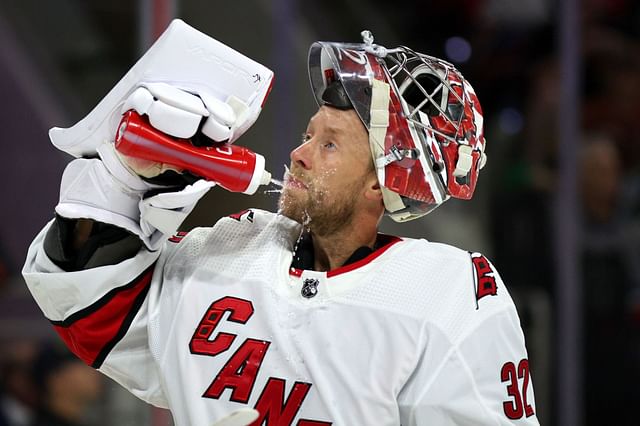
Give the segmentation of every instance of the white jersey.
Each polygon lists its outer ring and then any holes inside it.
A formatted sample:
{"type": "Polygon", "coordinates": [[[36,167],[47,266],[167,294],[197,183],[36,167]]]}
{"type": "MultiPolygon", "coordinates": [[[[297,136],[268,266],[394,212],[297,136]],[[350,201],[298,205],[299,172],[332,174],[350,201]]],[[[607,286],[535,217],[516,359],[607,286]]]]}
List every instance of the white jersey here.
{"type": "Polygon", "coordinates": [[[245,406],[255,407],[261,415],[252,425],[350,426],[538,424],[524,341],[515,307],[497,272],[484,256],[423,240],[390,238],[385,245],[361,260],[329,272],[291,269],[292,254],[301,226],[283,216],[258,210],[252,210],[220,220],[213,228],[202,228],[171,238],[159,253],[142,249],[136,257],[115,265],[68,273],[62,271],[47,258],[42,248],[46,227],[32,243],[23,273],[38,304],[73,352],[147,402],[170,409],[177,425],[209,425],[222,416],[245,406]]]}

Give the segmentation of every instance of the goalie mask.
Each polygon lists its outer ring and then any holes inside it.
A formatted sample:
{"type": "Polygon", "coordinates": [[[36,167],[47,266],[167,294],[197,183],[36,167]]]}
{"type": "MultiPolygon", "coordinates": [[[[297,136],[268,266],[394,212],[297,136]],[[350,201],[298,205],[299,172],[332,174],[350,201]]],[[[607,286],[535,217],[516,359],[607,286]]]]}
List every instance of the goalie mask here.
{"type": "Polygon", "coordinates": [[[453,65],[439,59],[415,52],[405,47],[389,49],[373,44],[373,38],[368,31],[363,31],[363,44],[316,42],[311,46],[309,54],[309,72],[312,88],[318,104],[344,109],[354,108],[368,131],[371,150],[387,213],[396,221],[408,221],[427,214],[449,198],[470,199],[474,192],[479,171],[485,163],[482,109],[474,90],[453,65]]]}

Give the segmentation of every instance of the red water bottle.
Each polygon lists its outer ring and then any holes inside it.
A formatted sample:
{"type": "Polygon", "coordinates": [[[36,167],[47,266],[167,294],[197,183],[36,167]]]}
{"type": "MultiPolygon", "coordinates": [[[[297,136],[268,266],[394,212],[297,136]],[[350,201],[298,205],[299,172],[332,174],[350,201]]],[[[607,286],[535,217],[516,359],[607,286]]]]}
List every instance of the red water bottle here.
{"type": "Polygon", "coordinates": [[[259,186],[269,184],[272,175],[265,170],[265,161],[263,156],[241,146],[224,143],[209,147],[194,147],[189,140],[172,137],[156,129],[150,125],[146,116],[142,116],[131,109],[124,114],[119,126],[115,142],[116,149],[124,155],[174,166],[178,168],[187,170],[196,175],[208,180],[215,182],[229,191],[250,194],[255,193],[259,186]]]}

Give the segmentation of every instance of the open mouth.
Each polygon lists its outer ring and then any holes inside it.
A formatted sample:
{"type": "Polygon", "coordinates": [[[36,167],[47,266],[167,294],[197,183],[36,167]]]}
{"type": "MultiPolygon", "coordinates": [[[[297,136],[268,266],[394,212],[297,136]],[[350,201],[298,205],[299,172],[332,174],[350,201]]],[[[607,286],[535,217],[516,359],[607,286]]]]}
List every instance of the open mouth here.
{"type": "Polygon", "coordinates": [[[300,180],[291,174],[287,174],[285,180],[285,187],[300,189],[304,189],[305,190],[309,188],[300,180]]]}

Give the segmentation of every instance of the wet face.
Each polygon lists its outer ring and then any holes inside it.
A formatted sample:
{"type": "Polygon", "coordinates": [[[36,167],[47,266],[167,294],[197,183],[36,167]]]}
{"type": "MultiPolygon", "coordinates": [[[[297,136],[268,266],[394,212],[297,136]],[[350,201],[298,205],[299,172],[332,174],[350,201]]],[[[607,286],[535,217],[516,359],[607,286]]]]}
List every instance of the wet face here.
{"type": "Polygon", "coordinates": [[[303,137],[302,144],[293,150],[290,155],[291,161],[290,171],[284,178],[285,185],[279,201],[279,209],[280,213],[307,226],[314,234],[323,236],[331,235],[352,224],[354,217],[366,201],[364,194],[368,185],[376,181],[370,153],[367,131],[355,112],[351,110],[345,111],[323,106],[311,119],[303,137]]]}

